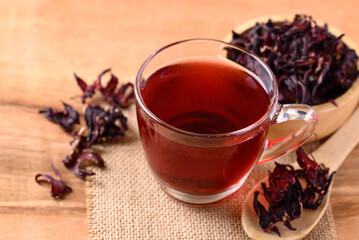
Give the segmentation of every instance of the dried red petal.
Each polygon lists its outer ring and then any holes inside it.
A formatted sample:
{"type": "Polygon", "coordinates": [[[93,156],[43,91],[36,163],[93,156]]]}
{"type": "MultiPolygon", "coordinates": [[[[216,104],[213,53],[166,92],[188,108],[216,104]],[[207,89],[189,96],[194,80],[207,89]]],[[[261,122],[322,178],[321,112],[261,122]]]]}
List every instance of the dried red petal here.
{"type": "Polygon", "coordinates": [[[305,172],[305,177],[308,183],[312,185],[317,178],[317,176],[320,170],[320,166],[314,161],[312,160],[307,156],[302,148],[298,148],[297,151],[297,161],[300,166],[305,172]]]}
{"type": "Polygon", "coordinates": [[[62,127],[68,132],[71,132],[74,124],[79,123],[79,115],[77,111],[71,106],[63,102],[64,108],[64,110],[53,109],[50,107],[46,109],[38,111],[41,113],[50,121],[54,122],[58,124],[62,127]]]}
{"type": "Polygon", "coordinates": [[[97,80],[95,80],[93,84],[94,88],[101,91],[101,93],[103,88],[102,85],[102,77],[107,73],[111,71],[111,68],[107,68],[109,69],[106,69],[99,74],[97,78],[97,80]]]}
{"type": "Polygon", "coordinates": [[[134,98],[134,86],[132,83],[129,83],[122,85],[115,96],[115,100],[118,105],[123,108],[125,108],[127,107],[133,102],[134,98]]]}
{"type": "Polygon", "coordinates": [[[311,188],[307,188],[302,192],[302,196],[301,201],[303,205],[303,208],[310,209],[315,209],[315,192],[310,189],[311,188]]]}
{"type": "Polygon", "coordinates": [[[97,166],[101,168],[105,167],[104,166],[104,161],[100,155],[90,150],[86,150],[87,146],[86,139],[83,135],[85,129],[83,126],[74,136],[74,140],[70,142],[71,146],[71,149],[69,153],[65,158],[63,161],[66,167],[72,170],[77,177],[82,178],[83,178],[88,175],[94,175],[95,173],[91,171],[87,171],[83,168],[81,168],[81,164],[85,162],[87,162],[91,160],[95,160],[97,162],[97,166]]]}
{"type": "Polygon", "coordinates": [[[291,185],[295,184],[296,180],[292,173],[294,168],[290,167],[292,166],[275,163],[276,165],[275,169],[274,169],[273,173],[269,172],[269,187],[267,190],[265,187],[265,196],[267,201],[272,205],[274,205],[282,201],[283,198],[291,185]]]}
{"type": "Polygon", "coordinates": [[[339,107],[338,106],[334,99],[328,99],[328,102],[332,103],[335,107],[339,107]]]}
{"type": "Polygon", "coordinates": [[[90,176],[95,174],[94,172],[85,170],[86,169],[80,168],[81,163],[92,160],[96,160],[97,162],[97,166],[101,168],[105,167],[104,166],[104,161],[100,155],[92,151],[87,150],[89,151],[84,152],[80,152],[75,156],[71,155],[73,156],[70,158],[66,157],[64,161],[65,166],[73,171],[76,176],[80,178],[83,178],[88,175],[90,176]]]}
{"type": "Polygon", "coordinates": [[[86,82],[76,75],[76,73],[74,73],[74,76],[76,80],[78,85],[81,89],[84,93],[85,92],[88,86],[86,83],[86,82]]]}
{"type": "Polygon", "coordinates": [[[302,176],[306,179],[307,185],[306,189],[302,192],[302,199],[303,207],[310,209],[315,209],[319,207],[323,199],[327,193],[330,185],[334,176],[335,172],[334,172],[329,175],[329,169],[323,165],[319,165],[315,160],[311,160],[305,153],[302,148],[297,148],[297,159],[298,163],[303,170],[297,170],[296,173],[297,176],[302,176]]]}
{"type": "Polygon", "coordinates": [[[302,211],[301,196],[302,188],[294,174],[294,169],[290,166],[277,163],[273,173],[269,172],[269,183],[271,185],[267,188],[265,183],[262,183],[262,187],[264,195],[269,204],[268,212],[258,201],[258,196],[255,195],[254,208],[259,218],[259,223],[264,232],[270,230],[276,232],[280,237],[280,233],[276,226],[276,222],[283,222],[286,227],[291,230],[296,230],[291,226],[290,222],[299,217],[302,211]]]}
{"type": "Polygon", "coordinates": [[[111,78],[106,87],[102,89],[102,93],[104,97],[107,102],[112,102],[114,97],[114,92],[116,89],[118,82],[118,78],[112,74],[111,73],[111,78]]]}
{"type": "Polygon", "coordinates": [[[52,197],[60,197],[67,191],[71,191],[72,189],[67,185],[62,182],[60,172],[54,166],[52,162],[51,165],[57,179],[55,179],[51,176],[46,174],[38,174],[35,176],[35,180],[39,185],[41,180],[38,179],[41,177],[43,177],[45,181],[49,182],[52,185],[51,192],[50,192],[52,197]]]}
{"type": "Polygon", "coordinates": [[[254,194],[254,200],[253,205],[256,213],[259,218],[259,223],[264,232],[266,232],[269,230],[270,230],[276,233],[280,236],[281,236],[279,231],[277,227],[276,227],[274,223],[275,221],[273,217],[258,200],[259,192],[260,191],[256,191],[254,194]]]}
{"type": "Polygon", "coordinates": [[[87,85],[85,81],[76,75],[76,73],[74,73],[74,76],[76,80],[78,85],[83,92],[83,95],[81,97],[82,102],[84,103],[86,99],[87,98],[91,98],[94,93],[95,93],[94,90],[95,89],[93,85],[87,85]]]}

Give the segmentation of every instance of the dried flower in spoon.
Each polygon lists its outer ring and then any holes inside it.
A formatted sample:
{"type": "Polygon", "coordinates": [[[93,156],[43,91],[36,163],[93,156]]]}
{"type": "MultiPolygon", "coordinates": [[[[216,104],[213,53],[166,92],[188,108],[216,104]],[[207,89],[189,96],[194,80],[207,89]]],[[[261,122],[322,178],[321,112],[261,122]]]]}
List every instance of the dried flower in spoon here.
{"type": "Polygon", "coordinates": [[[295,175],[300,178],[305,178],[307,185],[302,194],[301,201],[304,208],[311,209],[317,209],[321,204],[323,199],[327,193],[330,185],[333,179],[335,172],[334,172],[329,175],[329,168],[326,168],[323,164],[319,166],[316,161],[312,160],[307,156],[302,148],[297,149],[297,160],[299,164],[302,169],[295,171],[295,175]]]}
{"type": "Polygon", "coordinates": [[[268,181],[269,179],[269,186],[267,187],[265,183],[262,183],[263,193],[265,198],[269,205],[268,210],[258,201],[259,191],[255,191],[253,205],[256,213],[259,218],[259,223],[263,231],[266,232],[270,230],[277,233],[280,237],[280,233],[276,225],[277,222],[282,222],[289,230],[296,230],[291,226],[290,222],[301,216],[302,208],[315,209],[319,207],[323,199],[327,193],[335,172],[329,175],[329,169],[323,165],[319,165],[315,160],[311,160],[305,153],[303,149],[299,148],[297,151],[297,160],[301,169],[295,171],[293,166],[276,163],[276,166],[273,172],[269,172],[268,181]],[[300,184],[299,179],[304,179],[306,183],[305,190],[300,184]]]}
{"type": "Polygon", "coordinates": [[[259,191],[255,191],[254,204],[254,208],[259,218],[259,223],[264,232],[270,230],[277,233],[280,237],[280,233],[276,225],[277,222],[283,222],[289,229],[294,230],[290,223],[292,221],[300,216],[302,211],[301,196],[302,188],[294,174],[294,169],[289,165],[284,165],[276,163],[276,166],[273,173],[269,172],[269,187],[267,188],[265,183],[262,184],[264,195],[269,204],[268,212],[265,208],[258,200],[259,191]]]}

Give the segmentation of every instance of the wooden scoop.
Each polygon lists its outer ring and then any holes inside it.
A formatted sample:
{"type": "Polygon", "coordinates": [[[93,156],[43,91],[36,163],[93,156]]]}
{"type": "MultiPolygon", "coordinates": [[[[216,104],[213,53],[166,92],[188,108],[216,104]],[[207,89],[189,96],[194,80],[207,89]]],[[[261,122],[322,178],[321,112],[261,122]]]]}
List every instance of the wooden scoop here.
{"type": "MultiPolygon", "coordinates": [[[[255,212],[253,206],[254,192],[258,191],[262,193],[262,188],[260,183],[258,183],[250,192],[243,206],[242,217],[242,224],[246,232],[250,237],[258,240],[261,239],[272,240],[276,239],[280,240],[293,239],[301,239],[311,232],[323,215],[327,207],[331,190],[331,186],[329,189],[327,194],[319,208],[315,210],[304,209],[300,217],[294,220],[291,224],[297,230],[293,231],[288,229],[281,223],[278,223],[277,226],[281,234],[281,237],[270,231],[265,233],[261,228],[258,221],[258,217],[255,212]]],[[[346,158],[355,147],[359,141],[359,108],[357,108],[347,122],[313,153],[315,160],[319,163],[323,163],[325,166],[330,168],[330,172],[335,171],[339,168],[346,158]]],[[[266,202],[264,197],[261,193],[258,198],[261,203],[266,202]]],[[[259,182],[264,182],[268,185],[268,177],[259,182]]]]}

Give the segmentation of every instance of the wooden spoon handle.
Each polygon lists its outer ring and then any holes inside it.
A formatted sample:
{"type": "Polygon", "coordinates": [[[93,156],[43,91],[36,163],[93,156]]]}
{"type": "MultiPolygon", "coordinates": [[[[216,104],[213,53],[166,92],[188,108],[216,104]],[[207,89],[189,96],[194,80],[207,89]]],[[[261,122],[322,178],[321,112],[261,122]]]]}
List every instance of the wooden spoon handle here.
{"type": "Polygon", "coordinates": [[[330,171],[336,171],[341,165],[353,149],[355,148],[359,141],[359,108],[356,109],[348,120],[342,125],[340,129],[336,131],[333,135],[316,150],[313,154],[315,158],[319,163],[323,163],[325,166],[330,168],[330,171]]]}

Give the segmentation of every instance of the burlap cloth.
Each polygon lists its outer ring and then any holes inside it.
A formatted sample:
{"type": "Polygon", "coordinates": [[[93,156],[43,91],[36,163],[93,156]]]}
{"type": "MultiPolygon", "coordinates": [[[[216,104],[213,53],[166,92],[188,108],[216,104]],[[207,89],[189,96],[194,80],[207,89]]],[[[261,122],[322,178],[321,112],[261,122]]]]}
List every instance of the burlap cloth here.
{"type": "MultiPolygon", "coordinates": [[[[87,178],[87,220],[90,239],[198,239],[249,239],[241,225],[241,208],[246,196],[251,188],[267,174],[267,169],[273,169],[273,162],[256,166],[244,185],[230,197],[218,203],[204,206],[194,206],[182,203],[173,199],[161,190],[151,173],[144,156],[138,134],[135,110],[135,105],[123,111],[128,118],[129,129],[123,139],[116,143],[105,145],[102,149],[102,154],[106,165],[105,169],[94,169],[97,175],[87,178]]],[[[331,207],[329,206],[323,218],[312,232],[304,239],[337,239],[331,207]]]]}

